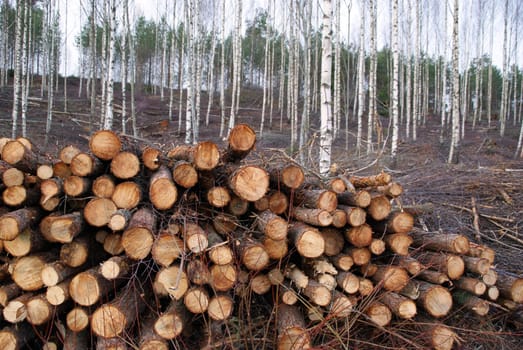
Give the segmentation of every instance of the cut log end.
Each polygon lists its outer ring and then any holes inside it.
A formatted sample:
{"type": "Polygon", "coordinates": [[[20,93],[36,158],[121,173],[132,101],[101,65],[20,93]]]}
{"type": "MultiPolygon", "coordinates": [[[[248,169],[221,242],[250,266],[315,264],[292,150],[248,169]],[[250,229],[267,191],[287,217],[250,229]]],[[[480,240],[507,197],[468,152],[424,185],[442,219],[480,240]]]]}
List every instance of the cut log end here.
{"type": "Polygon", "coordinates": [[[122,146],[120,139],[115,133],[109,130],[100,130],[93,134],[90,139],[89,143],[89,147],[92,153],[99,158],[103,160],[110,160],[114,158],[120,151],[122,146]]]}

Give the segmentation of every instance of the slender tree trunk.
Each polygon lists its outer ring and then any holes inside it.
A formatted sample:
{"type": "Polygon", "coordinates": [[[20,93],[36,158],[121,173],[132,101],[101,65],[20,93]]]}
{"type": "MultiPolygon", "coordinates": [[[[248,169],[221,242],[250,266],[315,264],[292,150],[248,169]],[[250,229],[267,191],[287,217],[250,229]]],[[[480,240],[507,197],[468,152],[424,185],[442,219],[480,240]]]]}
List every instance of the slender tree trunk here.
{"type": "Polygon", "coordinates": [[[128,11],[128,0],[123,0],[123,26],[122,30],[123,34],[121,38],[121,61],[122,59],[121,68],[121,86],[122,102],[121,121],[122,133],[125,134],[127,133],[127,103],[126,99],[127,85],[127,78],[128,74],[127,71],[128,67],[127,44],[128,37],[127,34],[129,26],[126,15],[128,11]]]}
{"type": "Polygon", "coordinates": [[[414,66],[413,88],[412,129],[412,137],[414,141],[417,140],[417,126],[420,118],[421,108],[421,79],[420,68],[421,46],[421,14],[420,1],[415,1],[415,10],[416,14],[415,25],[415,41],[414,66]]]}
{"type": "MultiPolygon", "coordinates": [[[[166,71],[167,73],[166,65],[167,59],[166,61],[167,53],[167,25],[164,18],[164,20],[162,20],[162,25],[161,29],[162,29],[161,35],[162,33],[162,56],[161,61],[160,84],[160,98],[162,102],[164,99],[164,90],[166,78],[166,71]]],[[[167,8],[165,10],[165,12],[167,12],[167,8]]],[[[166,4],[166,8],[167,6],[167,2],[166,4]]]]}
{"type": "MultiPolygon", "coordinates": [[[[407,15],[407,36],[406,40],[407,46],[407,51],[406,55],[407,57],[407,61],[405,65],[406,75],[405,77],[406,81],[405,88],[406,100],[404,105],[405,117],[405,136],[407,139],[410,138],[410,132],[412,117],[412,64],[411,41],[410,39],[412,31],[412,19],[410,15],[407,15]]],[[[411,14],[411,4],[410,0],[408,0],[408,9],[405,9],[407,14],[411,14]]]]}
{"type": "Polygon", "coordinates": [[[113,72],[115,61],[115,50],[116,28],[116,7],[115,0],[109,0],[109,6],[110,14],[108,22],[109,47],[107,73],[107,90],[105,110],[105,117],[103,127],[102,129],[111,130],[113,126],[113,105],[114,93],[113,95],[114,87],[114,72],[113,72]]]}
{"type": "Polygon", "coordinates": [[[508,43],[508,35],[507,31],[508,27],[508,15],[509,1],[505,0],[504,15],[503,49],[503,63],[502,72],[503,76],[502,85],[501,102],[499,120],[500,118],[500,136],[504,137],[506,124],[507,114],[507,102],[509,93],[508,90],[509,79],[508,75],[509,67],[508,68],[509,55],[507,41],[508,43]]]}
{"type": "Polygon", "coordinates": [[[477,7],[477,16],[476,39],[477,37],[476,48],[475,86],[474,97],[474,112],[472,124],[472,129],[475,129],[476,123],[479,118],[480,121],[480,112],[481,114],[480,105],[480,89],[483,64],[482,55],[483,31],[483,24],[484,22],[481,15],[484,8],[484,0],[479,0],[477,7]]]}
{"type": "Polygon", "coordinates": [[[30,84],[29,75],[29,55],[31,39],[31,17],[32,9],[26,0],[24,3],[24,23],[25,23],[23,31],[22,56],[21,89],[22,97],[21,105],[22,109],[21,113],[22,131],[22,136],[25,137],[27,136],[27,110],[28,104],[29,82],[30,84]]]}
{"type": "Polygon", "coordinates": [[[459,108],[459,0],[454,0],[453,19],[452,52],[452,77],[453,81],[452,94],[452,136],[450,150],[448,158],[448,163],[457,163],[459,160],[460,113],[459,108]]]}
{"type": "Polygon", "coordinates": [[[331,87],[331,73],[332,51],[331,38],[332,16],[332,5],[330,0],[323,0],[322,47],[321,76],[321,87],[320,91],[321,101],[320,141],[319,164],[320,174],[327,175],[330,169],[331,161],[332,131],[332,126],[333,118],[332,114],[331,87]]]}
{"type": "Polygon", "coordinates": [[[13,97],[12,120],[12,138],[15,138],[17,133],[18,111],[20,102],[21,82],[20,77],[22,65],[22,51],[23,33],[22,31],[23,15],[25,0],[18,0],[16,3],[16,21],[15,44],[15,65],[13,83],[13,97]]]}
{"type": "Polygon", "coordinates": [[[376,35],[377,25],[376,21],[377,13],[377,5],[375,0],[369,0],[370,24],[370,44],[371,48],[370,59],[369,82],[369,102],[367,140],[367,154],[371,153],[373,149],[373,131],[374,125],[377,121],[376,100],[376,82],[377,60],[377,54],[376,35]]]}
{"type": "Polygon", "coordinates": [[[187,20],[186,24],[187,46],[188,73],[187,95],[186,98],[185,143],[191,143],[193,134],[193,117],[194,105],[193,107],[194,99],[194,67],[194,38],[193,27],[195,18],[194,17],[193,0],[185,0],[185,11],[187,20]]]}
{"type": "Polygon", "coordinates": [[[169,121],[173,121],[173,115],[174,93],[174,73],[175,69],[176,47],[176,3],[173,3],[172,18],[172,30],[170,46],[171,45],[169,68],[169,121]]]}
{"type": "Polygon", "coordinates": [[[236,122],[236,116],[238,111],[240,91],[241,73],[242,68],[241,55],[241,31],[242,9],[242,0],[237,0],[235,4],[235,26],[234,33],[233,56],[233,78],[232,99],[231,108],[228,126],[228,133],[235,126],[236,122]]]}
{"type": "Polygon", "coordinates": [[[107,74],[109,73],[108,69],[108,60],[107,45],[108,29],[110,17],[110,11],[108,8],[111,2],[103,2],[103,19],[102,36],[101,59],[99,67],[101,71],[100,72],[100,84],[102,89],[101,93],[100,116],[100,124],[102,128],[105,123],[106,111],[105,113],[107,90],[107,74]]]}
{"type": "Polygon", "coordinates": [[[397,156],[399,133],[399,100],[398,86],[399,70],[399,41],[398,18],[398,0],[392,0],[392,66],[392,96],[391,100],[392,114],[392,134],[391,157],[395,160],[397,156]]]}
{"type": "Polygon", "coordinates": [[[221,117],[220,120],[220,137],[223,137],[224,133],[225,125],[225,68],[225,30],[226,16],[225,12],[226,4],[226,0],[222,0],[222,9],[221,14],[222,18],[221,29],[221,48],[220,61],[221,65],[220,74],[220,113],[221,117]]]}
{"type": "Polygon", "coordinates": [[[305,65],[304,70],[304,98],[299,142],[300,156],[301,163],[305,163],[306,147],[308,140],[309,121],[311,94],[311,58],[312,51],[311,42],[312,20],[311,21],[312,13],[312,1],[307,1],[304,14],[305,23],[304,25],[305,31],[303,32],[304,38],[305,65]]]}
{"type": "MultiPolygon", "coordinates": [[[[178,81],[179,95],[178,118],[178,133],[182,132],[181,131],[183,118],[183,98],[184,82],[183,84],[184,78],[184,73],[185,47],[185,40],[186,32],[180,38],[181,42],[179,51],[178,68],[178,81]]],[[[184,14],[185,16],[185,9],[184,14]]]]}
{"type": "Polygon", "coordinates": [[[446,45],[447,37],[447,4],[448,3],[444,2],[444,23],[443,27],[444,33],[443,39],[444,45],[444,51],[443,56],[441,62],[442,79],[441,88],[441,118],[440,141],[441,145],[444,141],[444,138],[447,121],[448,96],[447,91],[447,43],[446,45]]]}
{"type": "Polygon", "coordinates": [[[363,118],[365,99],[365,89],[364,91],[365,73],[365,0],[361,0],[361,10],[362,12],[360,28],[359,53],[358,64],[358,95],[357,132],[356,148],[358,153],[361,151],[362,145],[363,123],[363,118]]]}
{"type": "Polygon", "coordinates": [[[213,0],[213,5],[212,24],[210,57],[208,67],[208,71],[209,69],[207,88],[208,86],[208,102],[205,123],[206,126],[209,125],[209,121],[210,113],[214,98],[214,91],[215,87],[214,80],[215,61],[216,41],[216,14],[218,11],[217,0],[213,0]]]}
{"type": "Polygon", "coordinates": [[[68,65],[68,55],[67,44],[68,22],[67,20],[69,16],[68,15],[68,9],[67,0],[65,3],[65,27],[64,46],[63,44],[64,52],[64,60],[63,58],[64,66],[63,88],[64,98],[64,102],[63,109],[64,107],[64,112],[67,112],[68,99],[67,94],[67,87],[68,65]]]}
{"type": "Polygon", "coordinates": [[[50,38],[48,41],[49,45],[48,50],[47,67],[48,65],[48,100],[47,117],[46,126],[45,145],[49,144],[48,143],[48,139],[51,128],[52,122],[53,113],[54,93],[54,75],[56,67],[55,48],[55,39],[57,27],[57,16],[55,13],[54,4],[54,0],[50,0],[48,8],[49,16],[48,30],[49,30],[48,34],[50,38]]]}
{"type": "Polygon", "coordinates": [[[91,51],[90,49],[91,61],[91,79],[90,90],[91,94],[90,99],[90,112],[89,127],[91,130],[93,126],[92,124],[95,119],[96,107],[96,81],[97,77],[96,70],[97,72],[96,51],[96,24],[95,20],[96,12],[96,0],[91,0],[90,28],[90,43],[91,51]]]}
{"type": "Polygon", "coordinates": [[[347,26],[347,52],[348,50],[346,65],[347,66],[346,71],[346,87],[345,110],[345,149],[348,150],[349,148],[349,126],[350,98],[351,76],[351,62],[350,41],[350,23],[351,25],[350,17],[352,6],[352,1],[349,1],[348,5],[347,26]]]}
{"type": "Polygon", "coordinates": [[[341,34],[340,19],[341,17],[340,12],[341,4],[341,0],[335,0],[334,12],[335,16],[334,41],[334,50],[335,48],[334,57],[334,81],[333,116],[333,136],[335,140],[338,136],[341,125],[341,55],[341,34]]]}

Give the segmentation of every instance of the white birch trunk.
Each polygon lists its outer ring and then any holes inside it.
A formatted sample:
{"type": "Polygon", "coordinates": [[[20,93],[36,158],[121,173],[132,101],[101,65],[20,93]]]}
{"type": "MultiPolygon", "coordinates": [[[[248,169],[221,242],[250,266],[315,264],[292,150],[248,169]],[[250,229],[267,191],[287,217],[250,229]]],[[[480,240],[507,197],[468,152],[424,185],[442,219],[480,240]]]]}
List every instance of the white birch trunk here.
{"type": "Polygon", "coordinates": [[[22,27],[24,6],[25,0],[18,0],[16,4],[16,21],[15,44],[15,65],[14,69],[13,90],[13,97],[12,120],[12,138],[15,138],[17,134],[18,110],[19,109],[21,86],[21,81],[20,77],[22,65],[22,48],[23,36],[22,27]]]}
{"type": "Polygon", "coordinates": [[[376,35],[377,25],[376,21],[377,13],[377,9],[376,0],[369,0],[370,24],[370,58],[369,81],[369,109],[368,114],[367,137],[367,154],[371,153],[373,149],[373,128],[377,118],[376,103],[376,82],[377,60],[377,54],[376,35]]]}
{"type": "Polygon", "coordinates": [[[365,92],[364,88],[365,76],[365,0],[361,0],[361,10],[362,12],[360,26],[360,32],[358,66],[358,101],[357,124],[357,134],[356,147],[358,154],[361,150],[362,145],[363,123],[363,116],[365,104],[365,92]]]}
{"type": "Polygon", "coordinates": [[[192,140],[193,124],[192,126],[193,118],[193,111],[194,93],[193,89],[194,59],[193,48],[194,44],[193,31],[194,16],[193,5],[193,0],[186,0],[185,5],[186,17],[188,20],[186,24],[187,46],[187,52],[188,68],[187,77],[188,75],[187,84],[186,109],[185,132],[185,143],[189,144],[192,140]]]}
{"type": "Polygon", "coordinates": [[[440,109],[441,117],[440,140],[441,145],[444,141],[444,138],[447,121],[448,96],[447,93],[448,92],[447,85],[447,17],[448,19],[447,10],[447,4],[445,1],[443,5],[444,12],[443,39],[444,47],[444,51],[442,60],[441,65],[442,78],[441,87],[441,100],[440,98],[441,105],[440,109]]]}
{"type": "Polygon", "coordinates": [[[308,141],[309,122],[310,112],[311,88],[311,57],[312,51],[311,42],[312,20],[311,22],[312,12],[312,0],[308,0],[305,6],[304,19],[305,20],[303,33],[304,37],[305,66],[304,69],[304,98],[302,116],[300,131],[299,145],[301,161],[303,164],[305,161],[306,149],[306,145],[308,141]]]}
{"type": "Polygon", "coordinates": [[[90,26],[90,42],[91,50],[90,48],[91,62],[91,74],[90,81],[91,79],[90,88],[91,93],[90,98],[90,108],[89,127],[91,130],[93,126],[92,124],[94,120],[96,111],[96,82],[97,76],[96,71],[97,67],[96,58],[96,24],[95,20],[96,12],[96,0],[91,0],[90,26]]]}
{"type": "Polygon", "coordinates": [[[31,14],[32,10],[29,5],[27,1],[24,2],[24,23],[22,49],[22,58],[21,63],[22,67],[21,78],[21,92],[22,96],[21,107],[22,137],[27,137],[27,110],[28,104],[29,82],[30,84],[28,71],[29,69],[29,46],[31,42],[30,33],[31,35],[30,27],[31,29],[31,14]]]}
{"type": "Polygon", "coordinates": [[[392,110],[392,134],[391,157],[395,160],[397,156],[399,133],[399,94],[398,90],[399,70],[399,41],[398,18],[398,0],[392,0],[392,72],[392,100],[391,104],[392,110]]]}
{"type": "Polygon", "coordinates": [[[108,22],[109,42],[109,50],[107,72],[107,90],[105,110],[105,118],[103,126],[103,129],[111,130],[113,126],[113,118],[114,82],[114,72],[113,72],[115,60],[115,49],[116,27],[116,7],[115,0],[110,0],[109,3],[110,10],[110,14],[108,22]]]}
{"type": "Polygon", "coordinates": [[[126,15],[128,11],[128,0],[123,0],[123,22],[121,42],[121,61],[122,59],[121,68],[121,88],[122,102],[121,121],[122,133],[125,134],[127,133],[127,104],[126,97],[127,80],[128,72],[127,74],[128,65],[127,46],[129,26],[126,15]]]}
{"type": "Polygon", "coordinates": [[[170,45],[171,45],[170,57],[169,72],[169,117],[169,121],[173,121],[173,115],[174,93],[174,73],[175,69],[176,47],[176,3],[173,3],[172,21],[172,32],[170,45]]]}
{"type": "MultiPolygon", "coordinates": [[[[351,94],[350,96],[351,78],[350,70],[351,64],[351,56],[352,55],[348,54],[346,64],[346,85],[345,108],[345,150],[349,150],[349,118],[350,104],[351,94]]],[[[350,47],[350,25],[351,23],[350,18],[352,6],[352,0],[347,5],[348,14],[347,17],[347,47],[350,47]]]]}
{"type": "Polygon", "coordinates": [[[220,133],[220,137],[224,137],[225,123],[225,70],[225,38],[226,40],[225,31],[226,16],[225,12],[226,4],[226,0],[222,0],[222,9],[221,14],[222,18],[221,29],[221,46],[220,61],[221,65],[220,70],[220,133]]]}
{"type": "Polygon", "coordinates": [[[213,103],[215,86],[214,81],[214,69],[216,45],[216,14],[218,11],[218,1],[214,0],[213,3],[212,20],[211,43],[211,49],[209,62],[208,67],[209,72],[207,85],[208,89],[208,102],[206,115],[205,122],[206,127],[209,125],[210,111],[213,103]]]}
{"type": "Polygon", "coordinates": [[[68,48],[67,50],[68,43],[67,36],[68,38],[67,32],[68,34],[68,4],[67,0],[65,3],[65,30],[64,43],[63,47],[64,53],[63,59],[64,65],[63,88],[64,99],[63,112],[67,112],[68,103],[67,88],[68,65],[68,48]]]}
{"type": "Polygon", "coordinates": [[[500,109],[500,136],[504,137],[506,124],[507,114],[507,102],[506,104],[508,93],[509,74],[508,72],[509,68],[508,67],[509,56],[507,44],[508,40],[507,27],[508,29],[508,12],[509,4],[508,0],[505,0],[504,14],[503,49],[503,63],[502,72],[503,76],[502,85],[501,104],[500,109]]]}
{"type": "Polygon", "coordinates": [[[320,96],[321,100],[320,133],[319,168],[320,174],[325,175],[329,173],[331,162],[332,132],[332,126],[333,118],[332,114],[331,87],[331,70],[332,52],[331,37],[332,15],[331,0],[323,0],[322,5],[323,18],[322,29],[322,49],[321,72],[321,81],[320,96]]]}
{"type": "Polygon", "coordinates": [[[334,121],[333,126],[333,136],[335,140],[337,138],[341,127],[341,41],[340,12],[340,7],[341,0],[335,0],[335,6],[334,15],[335,13],[334,45],[335,53],[334,58],[335,62],[334,67],[334,87],[333,110],[333,117],[334,121]]]}
{"type": "Polygon", "coordinates": [[[419,1],[415,1],[415,11],[416,15],[415,24],[415,37],[414,68],[413,87],[412,130],[412,137],[414,141],[417,140],[417,128],[418,122],[420,118],[421,106],[421,83],[420,64],[419,60],[421,55],[421,10],[420,6],[419,1]]]}
{"type": "Polygon", "coordinates": [[[450,150],[448,158],[448,163],[456,163],[459,161],[460,125],[459,96],[459,0],[454,0],[453,19],[452,50],[452,78],[453,82],[452,87],[452,134],[450,150]]]}
{"type": "MultiPolygon", "coordinates": [[[[270,43],[272,38],[271,35],[270,25],[271,24],[267,23],[265,35],[264,63],[263,82],[263,87],[262,85],[263,93],[262,107],[261,118],[260,122],[259,135],[260,139],[263,138],[263,132],[265,124],[265,116],[268,96],[269,80],[270,82],[269,71],[270,48],[271,48],[270,43]]],[[[272,1],[269,1],[267,13],[270,15],[271,13],[271,9],[272,1]]]]}
{"type": "Polygon", "coordinates": [[[54,75],[56,66],[55,63],[55,44],[56,26],[57,16],[54,9],[54,0],[50,0],[48,9],[50,22],[48,23],[48,27],[50,39],[48,41],[50,47],[48,47],[48,55],[47,59],[48,71],[48,100],[47,117],[46,124],[45,145],[48,145],[49,135],[51,129],[53,113],[54,93],[54,75]]]}

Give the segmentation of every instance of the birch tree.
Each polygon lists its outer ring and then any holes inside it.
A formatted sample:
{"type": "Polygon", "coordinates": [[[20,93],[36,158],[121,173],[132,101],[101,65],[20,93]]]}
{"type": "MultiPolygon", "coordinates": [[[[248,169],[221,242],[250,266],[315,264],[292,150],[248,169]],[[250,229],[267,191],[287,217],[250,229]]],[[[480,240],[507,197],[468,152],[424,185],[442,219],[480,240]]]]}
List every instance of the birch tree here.
{"type": "Polygon", "coordinates": [[[109,6],[110,14],[108,21],[109,48],[108,52],[107,69],[107,91],[105,105],[105,116],[104,120],[103,129],[111,130],[113,126],[113,122],[114,78],[114,72],[113,72],[115,61],[115,49],[116,27],[116,7],[115,0],[110,0],[108,6],[109,6]]]}
{"type": "Polygon", "coordinates": [[[399,93],[398,89],[399,71],[399,41],[398,18],[398,0],[392,0],[392,96],[391,100],[392,118],[392,135],[391,156],[394,161],[397,156],[399,133],[399,93]]]}
{"type": "Polygon", "coordinates": [[[453,13],[452,51],[452,132],[450,149],[448,159],[448,163],[457,163],[459,159],[460,129],[459,92],[459,0],[454,0],[453,13]]]}
{"type": "Polygon", "coordinates": [[[332,17],[332,7],[331,0],[323,0],[323,6],[322,10],[323,14],[322,33],[322,49],[321,72],[321,89],[320,93],[321,103],[320,139],[319,162],[319,170],[321,175],[327,175],[330,169],[331,162],[332,132],[332,124],[333,120],[332,115],[331,87],[332,53],[331,37],[332,17]]]}
{"type": "Polygon", "coordinates": [[[341,14],[340,15],[341,3],[340,5],[341,0],[334,0],[335,5],[334,10],[335,17],[334,24],[334,68],[334,85],[333,108],[333,130],[334,138],[337,138],[339,131],[341,127],[341,36],[340,34],[341,30],[340,26],[341,14]]]}
{"type": "Polygon", "coordinates": [[[210,57],[208,67],[208,84],[207,82],[208,90],[208,102],[205,123],[205,125],[209,125],[210,112],[214,97],[215,84],[214,83],[214,74],[215,68],[214,61],[215,63],[216,39],[216,16],[218,9],[218,0],[213,0],[212,13],[212,19],[211,40],[210,57]]]}
{"type": "Polygon", "coordinates": [[[92,124],[94,120],[96,111],[96,81],[97,77],[96,70],[97,66],[96,57],[97,52],[96,43],[96,31],[97,31],[95,18],[96,18],[96,0],[91,0],[90,25],[90,56],[91,61],[90,92],[91,92],[90,99],[90,112],[89,127],[92,128],[92,124]]]}
{"type": "Polygon", "coordinates": [[[168,117],[171,122],[172,120],[173,113],[174,95],[174,73],[175,69],[176,47],[176,7],[176,3],[173,3],[172,16],[172,27],[170,47],[171,51],[170,52],[169,77],[169,115],[168,117]]]}
{"type": "Polygon", "coordinates": [[[233,47],[233,69],[232,96],[231,108],[228,126],[228,132],[235,126],[236,120],[236,115],[238,110],[240,91],[241,71],[242,67],[241,60],[242,53],[241,52],[241,32],[242,10],[242,0],[237,0],[235,4],[235,23],[233,47]]]}
{"type": "Polygon", "coordinates": [[[312,0],[306,1],[304,16],[305,21],[304,28],[304,48],[305,56],[304,79],[304,97],[300,132],[299,145],[301,160],[303,163],[305,160],[305,147],[308,141],[309,120],[311,99],[311,58],[312,50],[311,43],[312,21],[311,19],[312,15],[312,0]]]}
{"type": "Polygon", "coordinates": [[[421,55],[421,15],[420,0],[415,0],[415,45],[414,60],[413,64],[414,68],[413,85],[413,94],[412,121],[412,137],[414,141],[417,139],[417,126],[420,115],[421,110],[420,106],[421,100],[421,83],[420,64],[419,59],[421,55]]]}
{"type": "Polygon", "coordinates": [[[369,104],[367,132],[367,154],[370,154],[373,149],[373,127],[375,122],[375,118],[377,118],[376,101],[376,81],[377,59],[376,31],[377,27],[376,16],[377,18],[377,9],[376,0],[369,0],[370,26],[370,56],[369,79],[369,104]]]}
{"type": "Polygon", "coordinates": [[[221,26],[221,41],[220,64],[221,64],[220,69],[220,132],[219,136],[223,138],[225,126],[225,37],[225,27],[226,17],[225,12],[226,4],[226,0],[222,0],[222,8],[221,15],[222,19],[221,26]]]}
{"type": "Polygon", "coordinates": [[[127,15],[128,11],[128,0],[123,0],[123,21],[121,43],[121,93],[122,97],[121,120],[122,133],[126,134],[127,128],[126,126],[127,122],[127,103],[126,99],[127,85],[127,77],[128,61],[127,46],[129,26],[127,15]]]}
{"type": "Polygon", "coordinates": [[[509,5],[509,1],[505,0],[504,7],[503,47],[502,51],[503,53],[503,61],[502,66],[503,77],[502,86],[501,100],[500,113],[500,136],[504,137],[506,124],[507,114],[507,102],[509,93],[508,90],[509,76],[508,70],[509,70],[508,66],[509,56],[507,44],[508,40],[508,35],[507,31],[508,25],[509,5]]]}
{"type": "Polygon", "coordinates": [[[361,10],[362,14],[361,18],[360,27],[359,51],[358,58],[358,97],[357,128],[357,133],[356,148],[359,154],[361,150],[362,143],[363,125],[363,119],[365,96],[364,86],[365,76],[365,23],[365,0],[361,0],[360,5],[361,10]]]}
{"type": "Polygon", "coordinates": [[[19,108],[21,87],[21,81],[20,77],[22,65],[22,48],[23,34],[22,29],[23,19],[23,15],[25,0],[17,0],[16,5],[16,21],[15,44],[15,62],[13,84],[13,96],[12,119],[12,138],[15,138],[17,133],[18,111],[19,108]]]}
{"type": "Polygon", "coordinates": [[[47,87],[48,91],[47,114],[45,140],[45,145],[48,145],[48,139],[51,128],[53,115],[54,95],[54,78],[56,67],[56,49],[55,44],[58,21],[57,14],[55,11],[54,0],[49,0],[47,9],[48,15],[48,23],[47,27],[48,31],[47,36],[47,62],[48,70],[47,87]]]}

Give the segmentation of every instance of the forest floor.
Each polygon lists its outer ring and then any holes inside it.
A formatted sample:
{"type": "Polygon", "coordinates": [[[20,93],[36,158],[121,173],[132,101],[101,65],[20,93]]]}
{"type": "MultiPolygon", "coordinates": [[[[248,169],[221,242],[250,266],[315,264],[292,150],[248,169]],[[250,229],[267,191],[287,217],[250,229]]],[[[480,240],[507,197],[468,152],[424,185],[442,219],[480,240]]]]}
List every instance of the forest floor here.
{"type": "MultiPolygon", "coordinates": [[[[496,266],[523,276],[523,167],[523,160],[514,158],[519,130],[510,123],[505,136],[500,138],[496,120],[488,127],[485,119],[473,129],[467,122],[464,138],[461,142],[459,164],[447,164],[449,136],[440,144],[440,119],[435,116],[426,116],[425,124],[419,126],[417,141],[402,137],[396,162],[391,163],[389,148],[359,155],[355,151],[356,122],[351,120],[349,124],[349,150],[345,150],[345,131],[341,131],[334,143],[333,160],[339,168],[350,174],[375,174],[383,170],[392,174],[395,181],[403,185],[405,191],[402,197],[402,205],[428,204],[429,210],[417,218],[417,225],[432,231],[464,233],[473,241],[481,241],[496,250],[496,266]],[[479,215],[479,231],[473,227],[472,203],[473,199],[479,215]]],[[[68,112],[64,112],[63,97],[57,92],[52,126],[48,145],[44,147],[47,99],[31,98],[28,114],[28,137],[43,151],[55,157],[59,149],[68,144],[73,144],[86,149],[89,135],[89,102],[85,97],[77,98],[78,80],[71,80],[69,84],[68,112]]],[[[479,318],[467,312],[452,313],[453,319],[444,322],[455,326],[463,341],[461,345],[463,349],[512,349],[523,348],[522,324],[513,324],[510,314],[494,308],[488,318],[479,318]]],[[[159,96],[141,96],[136,99],[137,122],[140,138],[157,145],[182,144],[185,136],[178,133],[178,112],[174,113],[173,121],[168,123],[168,90],[163,102],[159,96]]],[[[257,153],[269,148],[289,151],[290,125],[284,116],[282,124],[278,113],[274,118],[272,127],[267,127],[257,145],[257,153]]],[[[261,91],[243,90],[237,123],[247,123],[258,131],[261,115],[261,91]]],[[[11,136],[12,89],[0,90],[0,136],[11,136]]],[[[209,126],[200,126],[200,140],[214,141],[223,147],[224,142],[219,136],[219,104],[217,98],[212,106],[209,126]]],[[[315,140],[318,120],[317,116],[312,119],[310,154],[316,154],[315,140]]],[[[365,337],[368,342],[377,341],[384,336],[384,332],[365,337]]],[[[207,100],[204,95],[202,99],[202,120],[205,119],[207,100]]],[[[389,130],[387,118],[383,118],[382,122],[385,138],[389,130]]],[[[120,119],[116,117],[114,130],[120,130],[120,119]]],[[[354,348],[371,348],[362,342],[354,348]]],[[[31,96],[40,96],[40,89],[31,92],[31,96]]],[[[402,333],[398,328],[392,331],[402,333]]]]}

